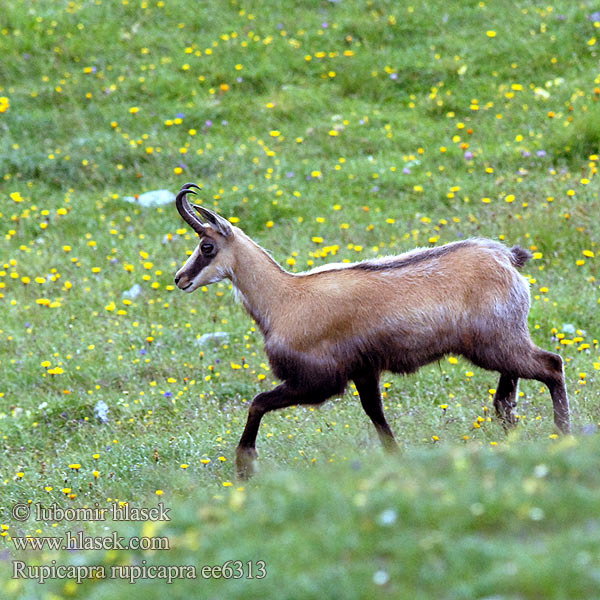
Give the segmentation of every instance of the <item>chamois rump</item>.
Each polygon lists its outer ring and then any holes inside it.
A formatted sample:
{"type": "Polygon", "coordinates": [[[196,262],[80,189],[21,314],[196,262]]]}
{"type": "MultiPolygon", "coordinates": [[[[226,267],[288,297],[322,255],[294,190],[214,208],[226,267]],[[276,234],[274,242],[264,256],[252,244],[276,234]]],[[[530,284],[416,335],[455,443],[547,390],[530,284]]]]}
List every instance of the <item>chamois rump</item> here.
{"type": "Polygon", "coordinates": [[[262,331],[271,368],[282,383],[270,391],[257,394],[250,406],[247,422],[236,452],[236,470],[241,479],[253,473],[256,437],[262,417],[266,412],[294,405],[319,405],[332,396],[341,394],[350,380],[355,383],[363,408],[372,421],[386,450],[398,447],[383,412],[378,380],[382,371],[407,374],[448,354],[462,355],[477,366],[501,373],[494,399],[496,413],[506,427],[513,425],[519,378],[539,380],[549,388],[553,403],[555,424],[561,432],[569,432],[569,409],[561,356],[536,347],[530,338],[527,323],[530,300],[528,282],[517,271],[532,255],[518,246],[510,248],[489,239],[467,239],[432,248],[416,249],[401,255],[348,264],[330,264],[297,275],[286,271],[240,229],[209,209],[194,205],[195,213],[186,196],[198,185],[185,184],[175,199],[178,212],[200,237],[197,248],[175,275],[175,284],[187,293],[225,278],[230,279],[244,306],[262,331]]]}

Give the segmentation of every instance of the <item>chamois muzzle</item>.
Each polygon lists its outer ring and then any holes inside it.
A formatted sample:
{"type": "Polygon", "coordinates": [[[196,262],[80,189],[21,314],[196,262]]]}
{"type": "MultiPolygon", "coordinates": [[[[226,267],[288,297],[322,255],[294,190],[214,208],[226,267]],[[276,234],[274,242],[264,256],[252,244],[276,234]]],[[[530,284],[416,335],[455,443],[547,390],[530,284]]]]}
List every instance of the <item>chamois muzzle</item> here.
{"type": "Polygon", "coordinates": [[[196,194],[191,188],[195,188],[200,189],[200,187],[193,183],[187,183],[182,187],[175,200],[177,210],[181,216],[199,236],[204,232],[205,228],[198,216],[194,212],[186,197],[187,193],[196,194]]]}
{"type": "Polygon", "coordinates": [[[188,277],[177,274],[175,278],[175,284],[181,289],[185,291],[188,288],[193,284],[193,281],[190,281],[188,277]]]}

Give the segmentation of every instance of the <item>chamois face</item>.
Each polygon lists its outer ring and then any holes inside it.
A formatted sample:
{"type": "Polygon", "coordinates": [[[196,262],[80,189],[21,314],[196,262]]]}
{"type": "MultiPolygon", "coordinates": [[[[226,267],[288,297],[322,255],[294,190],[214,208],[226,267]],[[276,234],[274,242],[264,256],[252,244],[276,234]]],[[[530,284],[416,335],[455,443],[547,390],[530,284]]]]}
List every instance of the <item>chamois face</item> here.
{"type": "Polygon", "coordinates": [[[191,188],[200,188],[195,184],[190,183],[183,186],[176,198],[176,208],[181,216],[199,236],[199,244],[190,257],[175,275],[175,283],[181,289],[189,293],[202,286],[217,282],[226,277],[231,276],[232,270],[233,253],[231,247],[234,236],[232,227],[228,221],[215,213],[200,206],[191,206],[186,198],[187,194],[196,194],[191,188]],[[196,211],[207,221],[203,223],[196,211]]]}
{"type": "Polygon", "coordinates": [[[229,250],[227,240],[220,234],[206,226],[206,233],[200,236],[199,243],[195,250],[185,263],[177,272],[175,276],[175,283],[182,290],[189,293],[193,292],[199,287],[220,281],[229,275],[230,271],[229,250]]]}

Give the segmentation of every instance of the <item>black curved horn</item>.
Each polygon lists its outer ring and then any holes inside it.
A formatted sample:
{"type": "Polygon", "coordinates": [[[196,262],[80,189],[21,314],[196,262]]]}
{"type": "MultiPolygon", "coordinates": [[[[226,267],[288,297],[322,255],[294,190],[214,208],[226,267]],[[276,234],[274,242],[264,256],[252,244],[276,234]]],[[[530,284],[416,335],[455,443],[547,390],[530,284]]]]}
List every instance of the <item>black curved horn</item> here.
{"type": "Polygon", "coordinates": [[[200,190],[200,187],[193,183],[188,183],[183,186],[178,194],[177,194],[175,202],[177,210],[181,216],[192,228],[197,234],[201,235],[204,231],[205,228],[199,218],[192,209],[186,197],[187,193],[197,194],[190,188],[194,187],[200,190]]]}

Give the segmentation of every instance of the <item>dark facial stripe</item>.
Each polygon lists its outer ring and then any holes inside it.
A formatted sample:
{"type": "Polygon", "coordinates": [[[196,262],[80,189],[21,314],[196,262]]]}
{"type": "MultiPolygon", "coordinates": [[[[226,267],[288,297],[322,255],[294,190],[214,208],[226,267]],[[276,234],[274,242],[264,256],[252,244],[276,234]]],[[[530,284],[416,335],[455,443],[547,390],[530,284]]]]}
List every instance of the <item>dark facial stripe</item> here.
{"type": "Polygon", "coordinates": [[[185,273],[186,276],[191,280],[192,280],[213,260],[216,255],[216,253],[209,256],[204,255],[200,252],[196,258],[189,266],[185,273]]]}
{"type": "Polygon", "coordinates": [[[383,271],[392,269],[396,269],[408,267],[433,259],[441,257],[471,244],[471,241],[464,241],[458,242],[439,247],[426,249],[411,256],[397,260],[393,260],[382,262],[375,262],[365,261],[346,268],[350,269],[357,269],[367,271],[383,271]]]}

